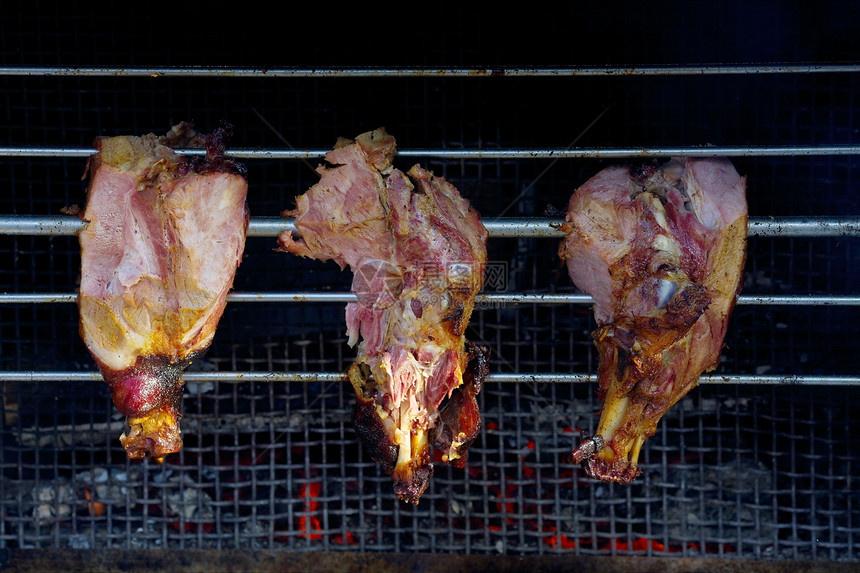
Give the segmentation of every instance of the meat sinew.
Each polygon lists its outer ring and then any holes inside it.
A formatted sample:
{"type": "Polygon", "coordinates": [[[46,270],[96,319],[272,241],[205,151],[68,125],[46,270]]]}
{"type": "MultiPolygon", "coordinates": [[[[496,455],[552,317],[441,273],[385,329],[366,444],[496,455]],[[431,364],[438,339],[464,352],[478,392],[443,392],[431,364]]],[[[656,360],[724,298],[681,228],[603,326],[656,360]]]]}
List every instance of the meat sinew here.
{"type": "Polygon", "coordinates": [[[644,440],[654,434],[659,420],[669,408],[695,386],[700,375],[717,367],[730,313],[740,289],[746,246],[747,220],[745,181],[726,158],[710,159],[674,159],[659,167],[652,165],[636,168],[621,166],[607,168],[581,186],[572,196],[563,229],[568,233],[559,250],[575,285],[595,299],[594,312],[598,327],[593,334],[599,356],[599,396],[604,400],[596,435],[583,441],[571,456],[574,463],[582,462],[588,476],[606,481],[629,483],[640,473],[637,461],[644,440]]]}
{"type": "Polygon", "coordinates": [[[441,450],[442,460],[463,468],[467,449],[480,429],[481,419],[475,398],[488,371],[485,349],[465,341],[464,332],[473,309],[475,297],[483,284],[487,233],[479,216],[453,185],[416,165],[405,174],[392,166],[396,140],[381,129],[359,135],[354,141],[342,139],[325,155],[329,165],[317,168],[322,180],[296,199],[297,208],[284,214],[294,217],[300,239],[285,231],[278,239],[283,251],[336,263],[353,271],[352,290],[358,298],[346,307],[347,331],[350,347],[359,342],[357,358],[347,373],[357,398],[354,414],[354,429],[375,460],[392,476],[398,498],[417,504],[432,475],[430,444],[441,450]]]}
{"type": "Polygon", "coordinates": [[[224,157],[224,145],[232,130],[225,124],[209,136],[201,136],[183,122],[162,138],[154,135],[98,138],[95,143],[98,153],[91,158],[87,168],[91,176],[83,219],[89,223],[79,235],[82,261],[79,303],[81,335],[112,392],[114,404],[127,418],[127,427],[120,439],[130,458],[142,458],[148,453],[157,458],[181,450],[180,420],[183,371],[210,346],[243,252],[249,215],[246,205],[247,185],[242,167],[224,157]],[[175,153],[171,147],[206,147],[206,155],[187,159],[175,153]]]}

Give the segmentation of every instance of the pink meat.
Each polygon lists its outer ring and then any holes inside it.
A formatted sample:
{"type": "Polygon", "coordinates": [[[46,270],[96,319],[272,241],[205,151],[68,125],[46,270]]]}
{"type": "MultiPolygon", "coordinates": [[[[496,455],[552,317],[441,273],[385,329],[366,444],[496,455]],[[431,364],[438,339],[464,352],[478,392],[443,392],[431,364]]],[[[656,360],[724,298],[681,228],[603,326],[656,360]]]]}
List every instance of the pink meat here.
{"type": "Polygon", "coordinates": [[[744,181],[727,159],[674,159],[659,168],[651,165],[636,169],[623,166],[606,168],[578,189],[571,198],[565,228],[569,232],[559,250],[575,285],[595,299],[594,312],[598,327],[594,335],[600,359],[598,378],[604,404],[596,436],[580,445],[573,458],[584,462],[588,474],[607,481],[630,482],[638,473],[637,460],[642,442],[655,432],[657,423],[667,409],[694,387],[702,372],[716,368],[729,317],[740,285],[744,261],[747,218],[744,181]]]}
{"type": "Polygon", "coordinates": [[[397,496],[416,504],[432,473],[429,450],[430,441],[443,450],[442,458],[460,466],[480,425],[475,398],[486,370],[484,354],[476,347],[468,346],[463,335],[474,305],[474,298],[483,283],[487,234],[478,214],[451,184],[416,165],[405,174],[392,166],[396,141],[382,129],[360,135],[355,141],[341,140],[326,156],[327,165],[317,168],[322,180],[297,199],[297,209],[286,213],[294,217],[301,239],[284,232],[278,240],[285,251],[350,267],[354,273],[352,289],[358,300],[347,305],[346,320],[350,346],[358,345],[358,356],[349,373],[357,396],[355,429],[374,457],[394,479],[397,496]],[[444,431],[436,428],[444,409],[444,431]],[[453,411],[444,401],[455,401],[453,411]]]}
{"type": "Polygon", "coordinates": [[[242,169],[223,157],[224,139],[230,134],[227,126],[204,138],[197,135],[188,124],[180,124],[162,139],[155,136],[99,138],[95,144],[99,151],[89,162],[91,177],[83,219],[89,223],[79,236],[81,245],[80,332],[113,394],[114,405],[128,417],[128,429],[121,439],[130,457],[143,457],[148,452],[157,458],[180,449],[182,444],[179,429],[182,371],[210,345],[243,251],[248,218],[246,203],[247,186],[242,169]],[[207,146],[207,157],[187,161],[165,144],[207,146]]]}

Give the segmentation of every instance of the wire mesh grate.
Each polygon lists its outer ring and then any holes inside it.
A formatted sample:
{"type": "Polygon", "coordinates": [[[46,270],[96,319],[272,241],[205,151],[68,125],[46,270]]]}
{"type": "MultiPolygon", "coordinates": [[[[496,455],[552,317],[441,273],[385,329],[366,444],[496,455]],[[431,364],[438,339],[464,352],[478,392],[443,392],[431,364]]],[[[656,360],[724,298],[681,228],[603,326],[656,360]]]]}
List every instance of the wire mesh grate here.
{"type": "MultiPolygon", "coordinates": [[[[212,389],[186,397],[186,446],[162,464],[128,462],[110,434],[120,423],[72,427],[40,410],[41,425],[19,425],[19,444],[4,447],[4,542],[13,546],[224,548],[270,548],[381,551],[450,551],[538,553],[703,555],[841,559],[850,556],[858,516],[850,471],[857,440],[835,435],[854,422],[845,391],[798,391],[788,401],[775,388],[750,391],[702,389],[669,414],[643,459],[644,478],[628,488],[586,480],[563,461],[577,431],[593,426],[590,393],[574,386],[488,388],[484,396],[485,428],[463,472],[440,465],[419,508],[408,507],[392,498],[389,481],[356,445],[348,422],[348,401],[339,384],[320,389],[294,384],[282,389],[262,384],[255,390],[217,382],[212,389]],[[269,403],[299,403],[273,413],[269,403]],[[199,414],[198,407],[224,414],[199,414]]],[[[91,400],[91,418],[111,419],[109,399],[91,400]]]]}

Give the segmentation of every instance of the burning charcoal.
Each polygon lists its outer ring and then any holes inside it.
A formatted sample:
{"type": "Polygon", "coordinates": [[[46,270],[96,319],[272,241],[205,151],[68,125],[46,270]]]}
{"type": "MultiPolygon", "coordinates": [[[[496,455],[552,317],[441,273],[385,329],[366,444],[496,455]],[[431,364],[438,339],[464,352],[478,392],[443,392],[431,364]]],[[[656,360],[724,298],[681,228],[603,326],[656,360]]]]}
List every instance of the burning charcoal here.
{"type": "Polygon", "coordinates": [[[37,522],[50,521],[68,518],[73,512],[78,500],[70,484],[63,481],[37,486],[30,492],[36,505],[33,510],[33,516],[37,522]]]}
{"type": "Polygon", "coordinates": [[[213,521],[214,515],[211,509],[212,499],[209,494],[201,490],[188,474],[182,474],[182,478],[173,477],[167,481],[177,488],[166,495],[168,513],[172,516],[180,516],[186,521],[192,521],[201,523],[213,521]]]}
{"type": "Polygon", "coordinates": [[[129,547],[132,549],[146,549],[162,546],[162,539],[152,520],[146,520],[146,529],[139,526],[129,538],[129,547]]]}
{"type": "Polygon", "coordinates": [[[82,486],[84,496],[93,503],[88,504],[92,509],[92,504],[110,504],[116,506],[125,506],[128,502],[133,506],[137,504],[137,492],[142,478],[140,470],[135,468],[127,472],[114,469],[96,468],[92,470],[80,473],[75,476],[75,481],[82,486]]]}
{"type": "MultiPolygon", "coordinates": [[[[774,501],[773,474],[762,463],[747,457],[741,457],[720,467],[706,466],[701,475],[696,477],[696,491],[702,493],[705,504],[693,503],[670,504],[667,508],[666,522],[672,524],[668,531],[673,538],[686,539],[702,536],[706,538],[718,538],[722,535],[716,523],[731,524],[731,528],[755,530],[757,536],[763,539],[772,538],[775,532],[775,524],[756,514],[761,508],[770,506],[774,501]]],[[[665,482],[669,484],[689,483],[691,476],[689,470],[669,468],[665,482]]],[[[671,488],[668,495],[673,496],[682,493],[671,488]]]]}
{"type": "Polygon", "coordinates": [[[77,474],[75,478],[77,481],[92,485],[99,484],[107,484],[109,476],[109,471],[103,468],[95,468],[95,469],[77,474]]]}

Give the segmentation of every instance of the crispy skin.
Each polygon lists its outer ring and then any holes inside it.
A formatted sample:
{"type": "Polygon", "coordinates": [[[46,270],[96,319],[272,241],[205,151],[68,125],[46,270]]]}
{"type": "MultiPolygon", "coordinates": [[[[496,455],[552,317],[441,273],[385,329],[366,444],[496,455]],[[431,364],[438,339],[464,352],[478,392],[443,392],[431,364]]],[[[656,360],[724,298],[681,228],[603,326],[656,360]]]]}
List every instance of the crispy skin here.
{"type": "Polygon", "coordinates": [[[80,333],[112,392],[114,404],[127,418],[128,428],[120,439],[130,458],[142,458],[148,453],[157,459],[182,447],[179,423],[181,417],[182,371],[210,345],[242,254],[249,216],[246,205],[247,186],[243,169],[224,156],[224,144],[231,131],[227,124],[205,138],[195,133],[189,124],[180,124],[161,139],[153,135],[100,138],[95,142],[98,152],[87,165],[91,177],[83,219],[89,223],[79,235],[82,262],[79,298],[80,333]],[[176,154],[167,144],[179,147],[206,146],[207,155],[188,160],[176,154]]]}
{"type": "Polygon", "coordinates": [[[326,156],[328,165],[317,168],[322,180],[296,199],[297,208],[284,214],[294,217],[301,239],[284,232],[278,240],[283,250],[298,255],[335,262],[354,271],[352,289],[359,301],[347,304],[346,317],[350,347],[359,342],[357,359],[347,372],[356,394],[354,421],[357,435],[382,468],[392,476],[398,498],[417,504],[433,473],[430,444],[441,450],[442,460],[462,468],[468,447],[479,431],[481,420],[475,397],[487,372],[486,350],[465,342],[464,333],[483,282],[487,233],[477,213],[450,183],[415,165],[406,174],[392,167],[396,141],[382,129],[359,135],[354,141],[342,139],[326,156]]]}
{"type": "Polygon", "coordinates": [[[746,248],[747,214],[744,182],[727,159],[675,159],[660,167],[649,165],[636,169],[618,165],[604,170],[580,187],[571,199],[564,228],[568,233],[559,250],[575,284],[595,299],[594,311],[598,326],[593,335],[599,356],[599,395],[604,401],[596,437],[584,440],[572,455],[573,462],[582,462],[589,476],[606,481],[629,483],[639,474],[638,457],[643,441],[655,433],[657,423],[667,410],[695,386],[701,373],[716,369],[730,314],[740,289],[746,248]]]}

